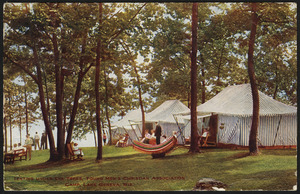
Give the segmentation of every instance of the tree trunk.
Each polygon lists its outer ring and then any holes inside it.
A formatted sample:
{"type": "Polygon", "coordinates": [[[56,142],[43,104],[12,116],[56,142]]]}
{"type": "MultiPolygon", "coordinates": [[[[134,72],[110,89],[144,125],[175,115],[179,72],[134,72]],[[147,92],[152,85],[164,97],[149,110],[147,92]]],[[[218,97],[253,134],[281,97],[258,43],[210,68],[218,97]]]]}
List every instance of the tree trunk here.
{"type": "Polygon", "coordinates": [[[108,124],[109,134],[110,138],[109,145],[112,145],[111,127],[111,124],[109,116],[108,101],[108,79],[107,81],[106,69],[104,65],[104,73],[105,89],[105,109],[106,117],[108,124]]]}
{"type": "Polygon", "coordinates": [[[92,117],[93,114],[91,110],[90,113],[90,123],[94,137],[95,145],[96,148],[97,146],[97,142],[95,130],[93,122],[93,115],[92,117]]]}
{"type": "Polygon", "coordinates": [[[278,83],[279,78],[278,80],[278,73],[279,69],[278,71],[278,65],[277,67],[278,60],[276,56],[275,69],[275,84],[274,82],[275,86],[275,87],[273,95],[273,99],[277,100],[276,99],[279,85],[278,87],[279,84],[278,83]]]}
{"type": "Polygon", "coordinates": [[[133,60],[134,68],[136,75],[138,85],[139,101],[141,109],[142,117],[142,137],[146,136],[145,135],[146,128],[145,119],[144,107],[143,105],[142,94],[140,80],[138,72],[134,61],[133,60]]]}
{"type": "Polygon", "coordinates": [[[205,81],[204,76],[205,78],[205,72],[203,68],[201,71],[202,79],[203,77],[202,86],[202,101],[201,99],[202,103],[203,104],[204,104],[206,99],[206,92],[205,85],[205,81]]]}
{"type": "Polygon", "coordinates": [[[20,137],[20,142],[22,142],[22,124],[21,111],[21,107],[19,104],[19,123],[20,137]]]}
{"type": "MultiPolygon", "coordinates": [[[[84,71],[83,70],[84,59],[83,56],[85,54],[86,42],[87,36],[87,32],[86,32],[83,38],[82,43],[82,49],[81,53],[82,55],[80,59],[79,65],[80,67],[80,71],[78,75],[77,84],[72,111],[70,120],[67,132],[66,146],[67,146],[67,144],[71,142],[72,138],[72,135],[74,127],[75,119],[77,112],[79,103],[81,88],[83,79],[86,73],[87,73],[91,66],[89,67],[84,71]]],[[[65,152],[67,157],[68,155],[67,147],[65,147],[65,152]]]]}
{"type": "MultiPolygon", "coordinates": [[[[9,116],[9,120],[10,132],[10,149],[11,151],[13,147],[12,146],[12,117],[10,112],[9,116]]],[[[9,99],[9,107],[11,104],[11,97],[7,98],[9,99]]]]}
{"type": "Polygon", "coordinates": [[[202,64],[201,67],[201,72],[202,80],[201,84],[202,82],[201,89],[201,103],[204,104],[206,100],[206,90],[205,85],[206,87],[205,76],[205,70],[204,63],[204,59],[202,54],[200,54],[200,63],[202,64]]]}
{"type": "MultiPolygon", "coordinates": [[[[102,160],[102,144],[101,123],[100,102],[99,84],[100,78],[100,73],[101,55],[101,45],[102,47],[101,41],[101,37],[99,37],[97,42],[96,57],[95,84],[96,105],[96,120],[98,143],[97,157],[96,158],[97,161],[102,160]]],[[[99,21],[100,27],[101,29],[102,19],[102,12],[103,6],[102,8],[102,3],[99,3],[99,21]]]]}
{"type": "MultiPolygon", "coordinates": [[[[81,71],[78,76],[77,85],[74,100],[73,106],[69,123],[67,131],[67,135],[66,144],[65,146],[71,142],[72,138],[73,128],[74,130],[75,118],[76,116],[79,103],[80,93],[83,77],[83,75],[81,75],[81,71]]],[[[68,155],[68,150],[66,146],[65,148],[65,153],[67,157],[68,155]]]]}
{"type": "MultiPolygon", "coordinates": [[[[9,124],[10,126],[10,149],[11,151],[13,147],[12,144],[12,119],[10,114],[9,124]]],[[[20,141],[20,143],[21,143],[21,142],[20,141]]]]}
{"type": "Polygon", "coordinates": [[[4,143],[5,147],[5,153],[7,153],[8,149],[7,151],[8,147],[7,142],[7,130],[6,119],[6,115],[3,119],[4,128],[5,136],[4,135],[5,141],[4,143]]]}
{"type": "Polygon", "coordinates": [[[196,153],[200,151],[198,144],[197,120],[197,69],[196,59],[197,53],[197,40],[198,10],[198,3],[193,3],[192,12],[192,43],[191,64],[191,144],[189,152],[192,153],[196,153]]]}
{"type": "Polygon", "coordinates": [[[26,80],[24,80],[25,82],[25,92],[24,90],[25,96],[25,109],[26,123],[26,134],[30,133],[29,132],[29,125],[28,110],[28,106],[27,97],[26,84],[26,80]]]}
{"type": "Polygon", "coordinates": [[[188,108],[190,109],[191,108],[190,101],[190,92],[187,93],[187,98],[188,108]]]}
{"type": "Polygon", "coordinates": [[[139,101],[141,109],[142,117],[142,132],[141,134],[143,138],[145,135],[146,128],[145,119],[145,115],[143,102],[142,97],[141,85],[139,76],[136,66],[135,61],[134,61],[128,48],[126,48],[126,45],[123,45],[123,47],[124,49],[131,58],[133,67],[136,75],[137,85],[138,85],[139,101]]]}
{"type": "MultiPolygon", "coordinates": [[[[64,140],[65,132],[63,128],[63,85],[63,81],[62,66],[59,62],[60,55],[59,50],[57,36],[55,32],[55,30],[52,34],[52,38],[51,39],[53,47],[54,59],[55,72],[56,100],[55,99],[56,107],[56,118],[57,126],[56,124],[57,130],[57,148],[58,156],[57,160],[61,160],[64,159],[65,155],[65,149],[64,140]]],[[[51,11],[50,13],[51,17],[51,26],[56,30],[59,24],[58,19],[55,12],[51,11]]],[[[58,3],[57,6],[58,8],[58,3]]]]}
{"type": "Polygon", "coordinates": [[[94,129],[92,130],[94,135],[95,147],[97,147],[97,142],[95,130],[94,129]]]}
{"type": "Polygon", "coordinates": [[[278,89],[278,82],[277,84],[278,77],[277,64],[276,67],[275,80],[275,87],[273,95],[273,99],[276,100],[278,89]]]}
{"type": "Polygon", "coordinates": [[[47,108],[45,102],[45,96],[43,88],[42,76],[41,69],[40,65],[38,61],[38,56],[35,46],[33,49],[34,59],[34,63],[36,67],[37,75],[37,80],[36,82],[38,86],[40,103],[41,105],[42,114],[46,131],[48,137],[50,149],[50,156],[49,161],[54,161],[57,159],[56,156],[57,154],[55,148],[55,144],[53,135],[49,119],[48,114],[47,108]]]}
{"type": "Polygon", "coordinates": [[[54,57],[55,70],[56,90],[56,101],[55,99],[56,104],[56,108],[57,134],[57,146],[58,156],[58,160],[62,160],[64,157],[64,142],[63,117],[63,107],[62,84],[62,76],[61,65],[59,65],[59,54],[57,42],[57,38],[55,33],[53,33],[53,37],[54,57]]]}
{"type": "Polygon", "coordinates": [[[258,134],[259,114],[259,98],[258,89],[256,83],[255,73],[254,68],[254,63],[253,56],[254,50],[255,38],[257,26],[259,19],[257,13],[256,14],[257,9],[257,5],[256,3],[252,3],[252,23],[250,37],[249,43],[248,60],[248,72],[250,80],[252,94],[253,104],[253,110],[252,123],[250,132],[249,143],[249,149],[250,155],[254,155],[258,154],[258,145],[257,138],[258,134]]]}
{"type": "Polygon", "coordinates": [[[45,67],[43,67],[44,69],[43,73],[44,79],[45,89],[47,101],[47,110],[50,123],[51,122],[50,107],[50,101],[48,89],[47,80],[46,71],[45,67]]]}

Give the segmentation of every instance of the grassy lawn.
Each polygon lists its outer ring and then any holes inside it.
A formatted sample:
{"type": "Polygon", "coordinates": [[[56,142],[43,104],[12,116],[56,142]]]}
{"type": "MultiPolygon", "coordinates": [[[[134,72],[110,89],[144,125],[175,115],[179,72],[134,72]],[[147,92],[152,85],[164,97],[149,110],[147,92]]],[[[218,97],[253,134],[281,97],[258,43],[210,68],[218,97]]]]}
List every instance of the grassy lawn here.
{"type": "Polygon", "coordinates": [[[145,155],[135,151],[132,147],[118,148],[111,146],[105,146],[103,150],[103,160],[99,163],[95,163],[96,152],[96,148],[83,148],[84,156],[84,161],[68,161],[57,163],[45,163],[49,157],[49,150],[33,151],[31,161],[17,161],[13,164],[4,165],[4,186],[5,190],[59,191],[79,191],[83,190],[114,191],[172,191],[191,190],[199,179],[206,177],[215,179],[228,185],[227,190],[233,191],[248,190],[291,190],[298,180],[295,174],[297,167],[297,158],[295,157],[297,153],[295,149],[277,150],[261,150],[262,154],[255,156],[251,156],[244,157],[248,150],[211,149],[206,149],[200,154],[188,154],[186,148],[181,147],[175,150],[164,158],[156,159],[152,159],[151,155],[145,155]]]}

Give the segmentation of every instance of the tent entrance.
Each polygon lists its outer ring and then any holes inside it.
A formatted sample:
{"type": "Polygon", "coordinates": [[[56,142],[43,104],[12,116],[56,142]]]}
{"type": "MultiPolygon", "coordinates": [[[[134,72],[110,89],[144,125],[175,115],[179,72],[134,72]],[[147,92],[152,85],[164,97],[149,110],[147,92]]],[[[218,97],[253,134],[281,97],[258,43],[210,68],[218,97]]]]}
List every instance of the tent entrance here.
{"type": "Polygon", "coordinates": [[[216,146],[217,142],[218,125],[218,115],[211,115],[209,121],[209,134],[210,134],[208,138],[207,143],[210,146],[216,146]]]}
{"type": "Polygon", "coordinates": [[[149,122],[145,122],[145,126],[146,132],[147,130],[150,134],[151,132],[151,130],[155,128],[154,127],[155,123],[149,122]]]}

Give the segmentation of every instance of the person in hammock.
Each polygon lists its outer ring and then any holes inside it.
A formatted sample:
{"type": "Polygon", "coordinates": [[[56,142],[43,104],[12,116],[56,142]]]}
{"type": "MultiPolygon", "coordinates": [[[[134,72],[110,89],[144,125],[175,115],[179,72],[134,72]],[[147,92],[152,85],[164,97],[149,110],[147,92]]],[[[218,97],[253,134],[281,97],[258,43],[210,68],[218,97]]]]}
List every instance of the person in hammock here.
{"type": "Polygon", "coordinates": [[[149,142],[151,138],[151,136],[149,132],[147,131],[146,130],[145,137],[140,141],[143,143],[149,144],[149,142]]]}
{"type": "Polygon", "coordinates": [[[157,138],[155,134],[155,130],[153,128],[151,131],[151,137],[149,143],[149,144],[154,145],[156,144],[156,138],[157,138]]]}

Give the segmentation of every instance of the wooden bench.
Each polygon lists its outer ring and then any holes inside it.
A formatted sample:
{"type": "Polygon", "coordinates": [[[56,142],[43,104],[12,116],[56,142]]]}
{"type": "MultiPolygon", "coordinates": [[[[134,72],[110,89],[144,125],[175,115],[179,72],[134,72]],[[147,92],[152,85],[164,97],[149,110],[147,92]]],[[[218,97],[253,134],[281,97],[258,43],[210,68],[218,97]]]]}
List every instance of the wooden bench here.
{"type": "Polygon", "coordinates": [[[15,155],[12,153],[5,153],[4,156],[4,162],[5,164],[12,163],[13,164],[15,160],[15,155]]]}
{"type": "Polygon", "coordinates": [[[20,161],[22,161],[22,159],[25,160],[27,160],[27,149],[17,149],[19,150],[14,150],[14,154],[15,158],[19,158],[20,161]]]}
{"type": "Polygon", "coordinates": [[[23,160],[27,160],[27,150],[25,149],[16,149],[18,150],[14,150],[11,152],[5,153],[4,156],[4,163],[11,163],[13,164],[17,159],[21,161],[23,160]]]}
{"type": "Polygon", "coordinates": [[[69,159],[72,160],[76,160],[74,159],[79,160],[83,160],[83,156],[82,151],[81,149],[75,150],[73,150],[71,144],[67,144],[67,146],[69,154],[69,159]],[[80,151],[80,154],[74,154],[74,151],[80,151]]]}

